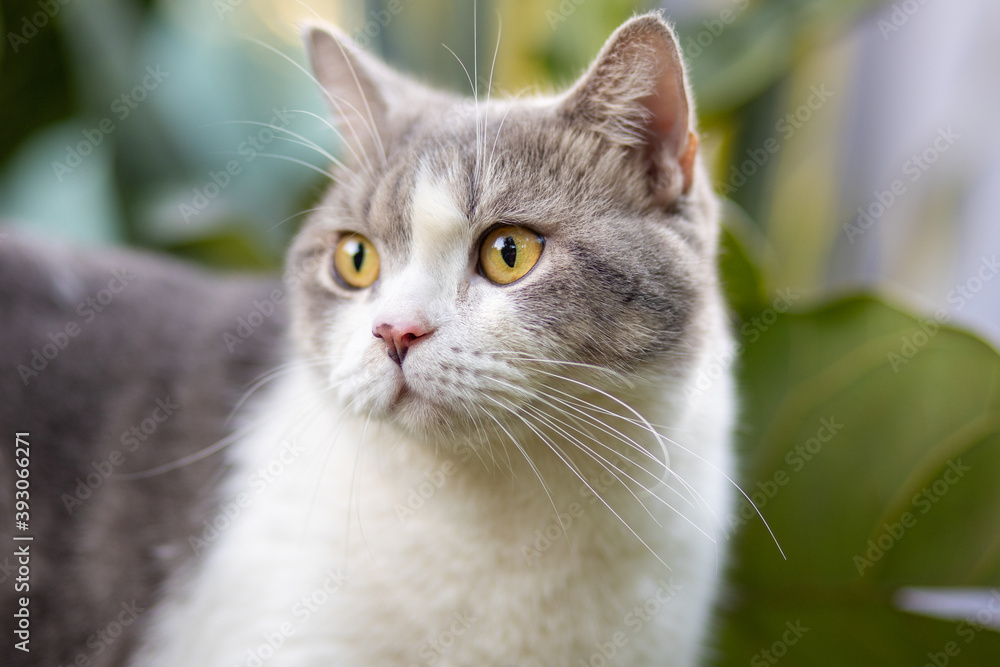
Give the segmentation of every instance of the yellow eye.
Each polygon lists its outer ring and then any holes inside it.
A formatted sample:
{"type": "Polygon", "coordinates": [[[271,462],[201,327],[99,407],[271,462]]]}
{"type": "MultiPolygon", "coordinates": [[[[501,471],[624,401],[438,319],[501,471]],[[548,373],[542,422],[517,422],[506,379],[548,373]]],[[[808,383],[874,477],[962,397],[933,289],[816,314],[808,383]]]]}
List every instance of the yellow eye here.
{"type": "Polygon", "coordinates": [[[379,276],[380,260],[377,252],[371,242],[363,236],[356,234],[348,234],[340,239],[334,251],[333,262],[337,277],[348,287],[359,289],[366,288],[372,285],[379,276]]]}
{"type": "Polygon", "coordinates": [[[544,246],[544,239],[536,233],[523,227],[505,226],[493,230],[484,240],[480,249],[480,268],[484,276],[495,283],[503,285],[509,284],[525,276],[538,261],[544,246]]]}

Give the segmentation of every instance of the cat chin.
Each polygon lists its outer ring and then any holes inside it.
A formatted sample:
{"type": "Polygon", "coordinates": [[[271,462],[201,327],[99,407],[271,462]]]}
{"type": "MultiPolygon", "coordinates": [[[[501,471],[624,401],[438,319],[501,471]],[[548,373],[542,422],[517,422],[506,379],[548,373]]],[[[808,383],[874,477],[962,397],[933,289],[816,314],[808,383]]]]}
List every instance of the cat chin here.
{"type": "Polygon", "coordinates": [[[395,369],[360,381],[342,383],[337,394],[338,409],[368,421],[391,424],[408,435],[422,439],[433,439],[448,431],[454,432],[455,423],[462,415],[438,403],[428,396],[395,369]]]}

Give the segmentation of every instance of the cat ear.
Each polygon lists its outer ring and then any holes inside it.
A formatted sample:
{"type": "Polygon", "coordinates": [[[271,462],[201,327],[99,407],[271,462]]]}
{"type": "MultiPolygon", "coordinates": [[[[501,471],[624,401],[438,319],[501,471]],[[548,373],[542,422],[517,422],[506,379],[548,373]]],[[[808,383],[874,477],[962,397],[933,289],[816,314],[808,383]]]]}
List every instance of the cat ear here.
{"type": "Polygon", "coordinates": [[[690,129],[691,110],[680,53],[673,31],[657,13],[628,20],[611,36],[590,68],[562,100],[560,111],[570,122],[581,124],[603,135],[611,142],[638,149],[649,164],[652,190],[666,205],[691,188],[698,143],[697,135],[690,129]]]}
{"type": "Polygon", "coordinates": [[[304,28],[304,39],[312,69],[321,87],[344,141],[356,157],[367,155],[372,146],[381,152],[383,148],[382,142],[393,107],[403,104],[402,96],[420,94],[419,86],[360,48],[346,35],[333,26],[312,24],[304,28]]]}

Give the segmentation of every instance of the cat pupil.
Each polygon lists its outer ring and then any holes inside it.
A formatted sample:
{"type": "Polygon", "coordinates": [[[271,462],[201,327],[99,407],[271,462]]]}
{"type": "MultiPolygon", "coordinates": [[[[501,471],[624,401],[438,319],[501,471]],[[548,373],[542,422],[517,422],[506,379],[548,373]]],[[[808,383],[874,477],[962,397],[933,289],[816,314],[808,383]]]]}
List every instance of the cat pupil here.
{"type": "Polygon", "coordinates": [[[503,246],[500,251],[501,256],[506,264],[511,268],[515,266],[517,254],[517,249],[516,244],[513,238],[508,236],[503,240],[503,246]]]}
{"type": "Polygon", "coordinates": [[[361,266],[363,265],[365,254],[365,249],[364,245],[359,243],[356,248],[355,252],[352,259],[356,271],[360,272],[361,266]]]}

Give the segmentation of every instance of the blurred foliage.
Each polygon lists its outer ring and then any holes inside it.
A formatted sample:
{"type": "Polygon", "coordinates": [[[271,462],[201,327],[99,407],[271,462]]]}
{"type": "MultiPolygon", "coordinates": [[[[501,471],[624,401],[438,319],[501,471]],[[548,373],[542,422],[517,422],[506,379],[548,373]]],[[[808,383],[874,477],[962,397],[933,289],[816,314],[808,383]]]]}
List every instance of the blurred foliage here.
{"type": "MultiPolygon", "coordinates": [[[[907,612],[901,603],[910,587],[951,589],[1000,587],[1000,492],[994,482],[1000,473],[1000,356],[973,336],[909,314],[868,295],[829,301],[788,268],[797,261],[822,269],[832,248],[827,230],[840,225],[835,208],[825,211],[815,190],[789,193],[786,175],[810,168],[795,159],[795,140],[808,143],[800,155],[835,155],[836,132],[801,133],[730,195],[720,261],[738,332],[740,385],[744,402],[741,434],[742,484],[768,524],[757,518],[744,498],[734,546],[733,586],[720,641],[719,665],[922,665],[994,665],[1000,655],[1000,633],[960,614],[943,620],[907,612]],[[793,233],[785,238],[774,213],[782,197],[798,203],[783,204],[799,212],[793,233]],[[775,296],[790,290],[802,298],[788,314],[772,309],[775,296]],[[951,463],[969,468],[952,486],[951,463]],[[837,433],[820,430],[833,423],[837,433]]],[[[825,46],[839,53],[835,41],[876,2],[756,2],[701,53],[689,42],[709,28],[702,21],[679,29],[687,50],[705,134],[716,153],[718,183],[728,183],[731,170],[775,133],[775,121],[802,102],[802,91],[818,81],[836,80],[838,63],[818,74],[815,53],[825,46]]]]}
{"type": "MultiPolygon", "coordinates": [[[[9,156],[27,136],[38,129],[69,116],[74,110],[71,103],[70,73],[63,45],[56,32],[51,30],[44,30],[33,39],[37,47],[12,55],[9,44],[3,51],[0,67],[3,83],[0,87],[0,107],[3,111],[3,121],[0,125],[0,159],[9,156]],[[17,56],[20,62],[10,62],[17,56]]],[[[19,33],[23,28],[17,19],[37,11],[36,3],[29,0],[6,0],[3,4],[3,19],[0,26],[19,33]]]]}
{"type": "MultiPolygon", "coordinates": [[[[849,29],[882,3],[873,0],[720,0],[675,16],[699,106],[702,139],[716,182],[728,197],[721,261],[742,354],[737,364],[745,395],[742,437],[743,485],[754,498],[788,558],[783,559],[761,520],[752,517],[735,538],[733,599],[724,616],[719,664],[774,664],[763,656],[796,622],[809,629],[781,661],[790,665],[917,665],[955,640],[962,651],[949,665],[996,665],[1000,634],[977,628],[967,643],[958,622],[902,612],[898,596],[906,586],[1000,587],[1000,517],[997,352],[967,334],[943,327],[928,335],[930,325],[871,296],[856,296],[833,301],[818,289],[840,221],[833,174],[838,155],[836,124],[848,97],[849,29]],[[829,104],[738,186],[732,172],[776,133],[776,123],[823,83],[836,93],[829,104]],[[917,520],[862,576],[854,562],[909,510],[917,520]],[[912,500],[960,459],[969,469],[924,515],[912,500]],[[800,470],[785,457],[817,435],[825,419],[843,426],[800,470]],[[890,358],[923,332],[927,342],[895,373],[890,358]],[[780,293],[804,295],[787,314],[771,307],[780,293]]],[[[326,112],[302,65],[294,21],[319,12],[400,67],[436,84],[467,93],[472,78],[483,95],[492,82],[496,94],[571,82],[621,20],[656,3],[627,0],[507,0],[468,2],[421,0],[395,15],[379,0],[307,4],[267,0],[226,0],[226,12],[203,0],[67,2],[15,50],[7,38],[0,66],[0,212],[22,226],[82,242],[123,243],[163,250],[218,268],[275,269],[298,223],[324,186],[322,155],[294,145],[280,128],[252,158],[242,151],[267,122],[302,135],[330,152],[338,146],[319,119],[326,112]],[[113,105],[158,65],[170,75],[122,118],[113,105]],[[61,161],[108,117],[114,125],[71,172],[60,177],[52,163],[61,161]],[[241,169],[212,197],[206,196],[231,160],[241,169]],[[182,208],[205,202],[186,222],[182,208]]],[[[37,0],[3,0],[0,17],[5,33],[22,34],[38,10],[37,0]]]]}
{"type": "Polygon", "coordinates": [[[794,665],[921,665],[952,642],[961,652],[947,657],[951,665],[993,665],[1000,654],[1000,633],[974,622],[932,619],[903,611],[899,604],[906,587],[1000,587],[1000,486],[1000,354],[971,335],[907,314],[870,296],[849,297],[817,308],[782,314],[772,307],[774,297],[737,236],[726,234],[723,267],[732,302],[741,314],[739,375],[743,398],[741,453],[746,465],[741,484],[757,508],[744,498],[731,528],[742,528],[735,538],[733,587],[721,641],[722,665],[771,664],[761,652],[783,642],[790,625],[809,631],[770,654],[794,665]]]}

